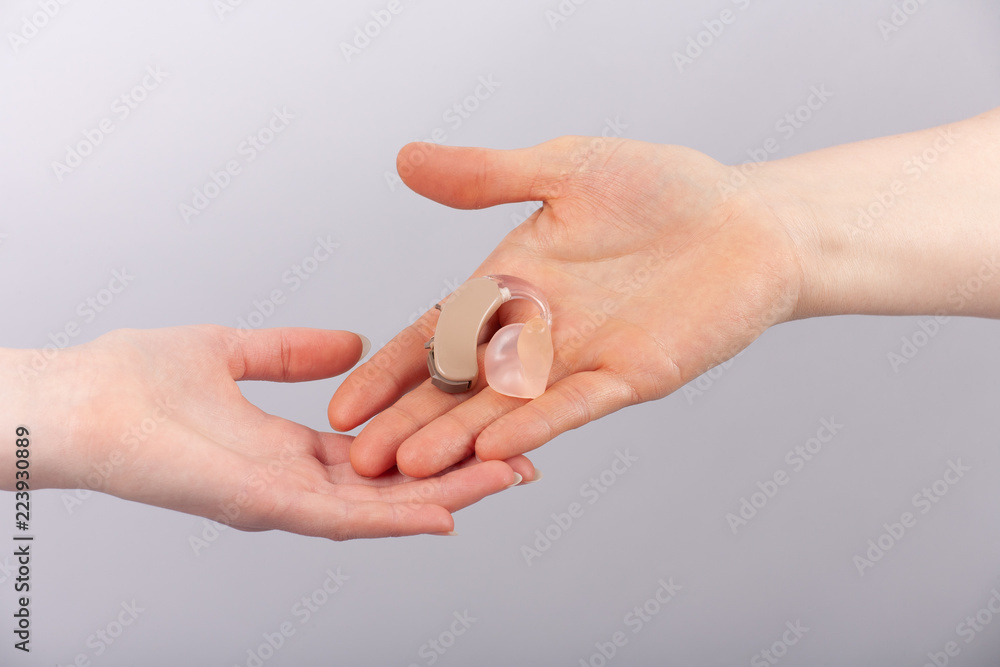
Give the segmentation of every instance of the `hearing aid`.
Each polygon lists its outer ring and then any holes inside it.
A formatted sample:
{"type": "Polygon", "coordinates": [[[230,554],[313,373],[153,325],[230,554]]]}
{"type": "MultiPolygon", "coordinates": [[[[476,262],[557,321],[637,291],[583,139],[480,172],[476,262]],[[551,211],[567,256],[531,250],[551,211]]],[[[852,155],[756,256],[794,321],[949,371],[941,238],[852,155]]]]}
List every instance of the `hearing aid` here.
{"type": "Polygon", "coordinates": [[[485,360],[485,376],[490,387],[501,394],[522,398],[536,398],[545,391],[553,360],[553,347],[551,337],[551,315],[546,300],[532,285],[518,278],[504,275],[496,275],[470,279],[438,306],[441,312],[433,337],[424,346],[429,350],[427,361],[432,383],[444,392],[455,393],[467,391],[475,384],[479,372],[477,350],[482,331],[502,305],[512,300],[523,299],[535,304],[540,312],[525,322],[512,323],[500,328],[487,345],[485,360]]]}

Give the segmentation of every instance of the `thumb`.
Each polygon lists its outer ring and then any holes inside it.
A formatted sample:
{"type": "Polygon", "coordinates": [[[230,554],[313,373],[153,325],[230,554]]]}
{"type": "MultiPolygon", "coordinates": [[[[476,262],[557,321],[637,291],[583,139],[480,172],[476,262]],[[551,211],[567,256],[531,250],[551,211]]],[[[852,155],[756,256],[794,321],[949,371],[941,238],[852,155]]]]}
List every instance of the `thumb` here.
{"type": "Polygon", "coordinates": [[[419,194],[442,204],[461,209],[478,209],[505,203],[552,200],[557,196],[559,183],[571,173],[568,157],[577,141],[570,137],[547,142],[531,148],[511,150],[453,147],[421,142],[411,143],[403,147],[397,157],[397,171],[406,185],[419,194]]]}

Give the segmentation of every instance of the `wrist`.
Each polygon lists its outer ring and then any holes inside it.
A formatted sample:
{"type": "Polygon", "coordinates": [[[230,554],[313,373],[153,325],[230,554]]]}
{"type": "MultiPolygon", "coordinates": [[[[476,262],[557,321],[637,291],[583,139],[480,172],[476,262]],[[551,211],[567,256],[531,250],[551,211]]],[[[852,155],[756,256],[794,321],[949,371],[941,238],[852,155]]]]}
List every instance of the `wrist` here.
{"type": "Polygon", "coordinates": [[[778,161],[760,164],[750,183],[753,196],[765,205],[778,229],[789,240],[791,269],[797,276],[796,299],[787,316],[787,321],[825,315],[835,314],[838,308],[837,304],[847,298],[845,293],[851,289],[842,281],[840,263],[851,254],[851,236],[839,233],[831,211],[817,204],[817,197],[808,176],[787,163],[778,161]]]}
{"type": "Polygon", "coordinates": [[[777,220],[792,241],[803,279],[793,318],[845,314],[922,315],[959,315],[1000,317],[1000,240],[994,214],[1000,207],[1000,118],[996,112],[951,125],[820,150],[760,165],[752,180],[752,187],[773,209],[777,220]]]}

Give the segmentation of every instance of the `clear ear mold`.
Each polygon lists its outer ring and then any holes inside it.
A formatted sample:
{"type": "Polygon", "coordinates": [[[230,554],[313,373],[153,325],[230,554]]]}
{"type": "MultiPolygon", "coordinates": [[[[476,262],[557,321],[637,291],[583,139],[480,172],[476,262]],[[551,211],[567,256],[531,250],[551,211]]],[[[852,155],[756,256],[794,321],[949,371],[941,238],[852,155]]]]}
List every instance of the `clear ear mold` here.
{"type": "Polygon", "coordinates": [[[511,299],[523,298],[534,302],[540,309],[539,314],[524,323],[515,323],[504,326],[495,334],[487,346],[485,358],[485,376],[490,387],[499,393],[520,398],[536,398],[545,391],[553,360],[553,348],[551,336],[551,319],[545,299],[526,282],[504,276],[496,276],[510,291],[511,299]]]}

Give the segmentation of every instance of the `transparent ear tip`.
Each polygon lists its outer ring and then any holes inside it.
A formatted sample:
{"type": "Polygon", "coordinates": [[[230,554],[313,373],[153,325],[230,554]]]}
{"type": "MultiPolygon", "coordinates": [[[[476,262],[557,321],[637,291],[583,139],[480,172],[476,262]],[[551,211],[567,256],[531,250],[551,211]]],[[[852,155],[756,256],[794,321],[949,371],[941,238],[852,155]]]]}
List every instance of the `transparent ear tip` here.
{"type": "Polygon", "coordinates": [[[517,353],[526,378],[542,378],[546,383],[553,361],[553,349],[550,330],[547,322],[538,316],[526,322],[517,341],[517,353]]]}
{"type": "Polygon", "coordinates": [[[553,349],[548,322],[541,317],[535,317],[527,322],[508,325],[500,329],[487,346],[485,358],[485,374],[489,386],[499,393],[515,397],[532,399],[541,395],[546,389],[553,360],[553,349]]]}

